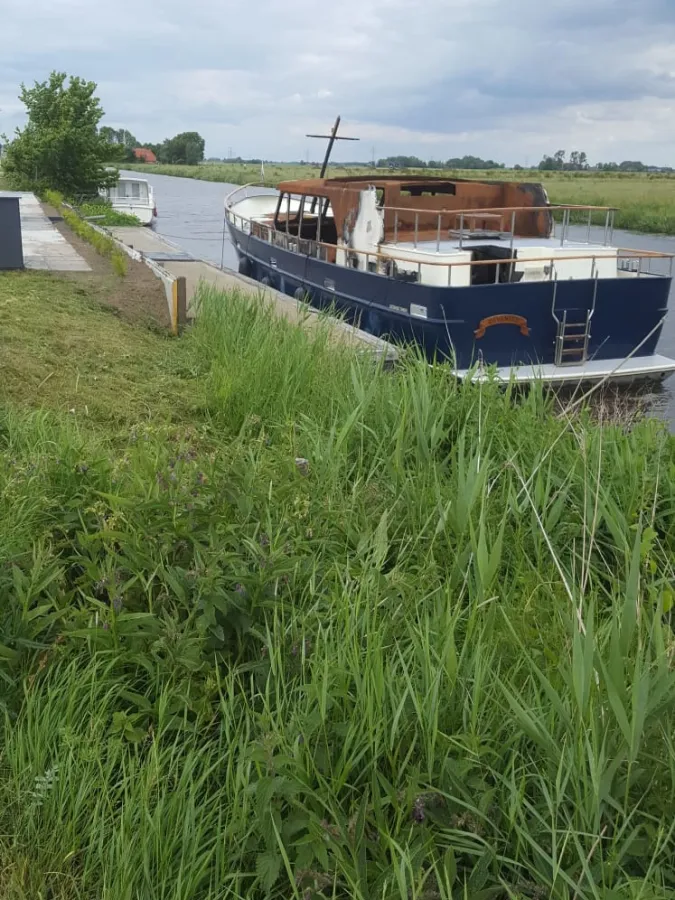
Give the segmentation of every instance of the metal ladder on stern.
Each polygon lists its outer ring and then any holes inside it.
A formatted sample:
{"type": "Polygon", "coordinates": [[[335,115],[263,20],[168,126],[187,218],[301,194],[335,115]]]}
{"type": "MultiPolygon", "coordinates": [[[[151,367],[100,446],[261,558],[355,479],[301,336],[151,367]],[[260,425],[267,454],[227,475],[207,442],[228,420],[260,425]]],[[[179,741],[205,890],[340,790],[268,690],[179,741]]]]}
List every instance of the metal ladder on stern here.
{"type": "Polygon", "coordinates": [[[588,359],[588,351],[591,334],[591,321],[595,310],[598,286],[598,277],[596,272],[594,279],[593,296],[591,308],[587,310],[584,321],[568,321],[568,309],[562,310],[562,319],[556,315],[556,301],[558,281],[554,281],[552,312],[557,327],[555,343],[554,362],[556,366],[572,366],[584,364],[588,359]]]}

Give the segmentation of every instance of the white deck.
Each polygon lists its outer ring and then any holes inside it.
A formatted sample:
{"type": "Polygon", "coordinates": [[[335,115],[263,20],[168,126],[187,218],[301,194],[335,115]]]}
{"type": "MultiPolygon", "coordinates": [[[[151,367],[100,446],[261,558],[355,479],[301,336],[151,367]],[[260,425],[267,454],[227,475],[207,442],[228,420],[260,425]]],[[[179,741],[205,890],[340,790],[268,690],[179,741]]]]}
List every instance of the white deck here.
{"type": "MultiPolygon", "coordinates": [[[[527,365],[516,367],[498,367],[493,370],[498,381],[506,382],[529,383],[537,381],[553,384],[576,383],[583,381],[598,381],[607,377],[607,381],[663,380],[675,371],[675,360],[658,354],[650,356],[634,357],[627,359],[588,360],[585,364],[565,366],[557,366],[553,364],[527,365]]],[[[483,381],[491,377],[485,368],[456,369],[454,374],[462,380],[471,375],[473,381],[483,381]]]]}

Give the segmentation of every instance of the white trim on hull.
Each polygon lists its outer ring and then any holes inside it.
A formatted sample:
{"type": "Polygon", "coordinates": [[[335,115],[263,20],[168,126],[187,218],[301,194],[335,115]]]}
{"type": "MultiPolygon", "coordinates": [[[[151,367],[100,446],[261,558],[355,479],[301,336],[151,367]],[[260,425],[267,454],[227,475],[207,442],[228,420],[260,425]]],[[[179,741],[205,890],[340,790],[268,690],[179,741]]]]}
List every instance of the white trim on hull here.
{"type": "MultiPolygon", "coordinates": [[[[550,364],[490,368],[497,380],[505,382],[528,383],[539,381],[549,384],[560,384],[599,381],[605,379],[614,383],[628,383],[642,380],[661,381],[675,372],[675,360],[658,354],[649,356],[635,357],[624,359],[591,360],[581,365],[558,366],[550,364]]],[[[461,379],[471,376],[473,381],[484,381],[491,377],[486,368],[475,367],[470,369],[455,369],[454,374],[461,379]]]]}

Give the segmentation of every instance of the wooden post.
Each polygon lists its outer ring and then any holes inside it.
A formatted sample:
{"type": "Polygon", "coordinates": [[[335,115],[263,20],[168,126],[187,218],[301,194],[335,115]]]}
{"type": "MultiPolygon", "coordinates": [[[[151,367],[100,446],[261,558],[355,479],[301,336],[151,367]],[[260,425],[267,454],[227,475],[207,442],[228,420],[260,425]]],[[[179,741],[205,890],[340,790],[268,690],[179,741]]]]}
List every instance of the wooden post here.
{"type": "Polygon", "coordinates": [[[173,334],[178,335],[187,323],[187,309],[186,280],[184,276],[178,276],[174,281],[172,285],[172,330],[173,334]]]}

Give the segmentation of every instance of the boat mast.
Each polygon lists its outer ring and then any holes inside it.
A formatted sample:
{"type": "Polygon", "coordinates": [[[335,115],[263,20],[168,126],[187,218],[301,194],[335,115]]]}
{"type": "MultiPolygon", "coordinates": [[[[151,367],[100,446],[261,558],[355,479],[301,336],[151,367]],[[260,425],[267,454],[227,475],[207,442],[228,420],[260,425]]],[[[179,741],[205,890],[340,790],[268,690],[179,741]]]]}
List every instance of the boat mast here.
{"type": "Polygon", "coordinates": [[[334,125],[329,135],[307,134],[306,137],[327,140],[328,143],[319,178],[324,178],[326,172],[333,146],[336,140],[349,141],[359,141],[359,138],[344,136],[338,136],[337,132],[339,128],[341,118],[338,114],[334,125]]]}
{"type": "MultiPolygon", "coordinates": [[[[316,139],[328,140],[328,144],[326,150],[319,178],[324,179],[332,150],[336,140],[349,141],[359,141],[359,138],[344,136],[338,136],[337,132],[339,128],[341,118],[338,114],[334,125],[329,135],[307,134],[306,137],[316,139]]],[[[312,200],[311,212],[313,213],[315,208],[316,198],[312,200]]]]}

